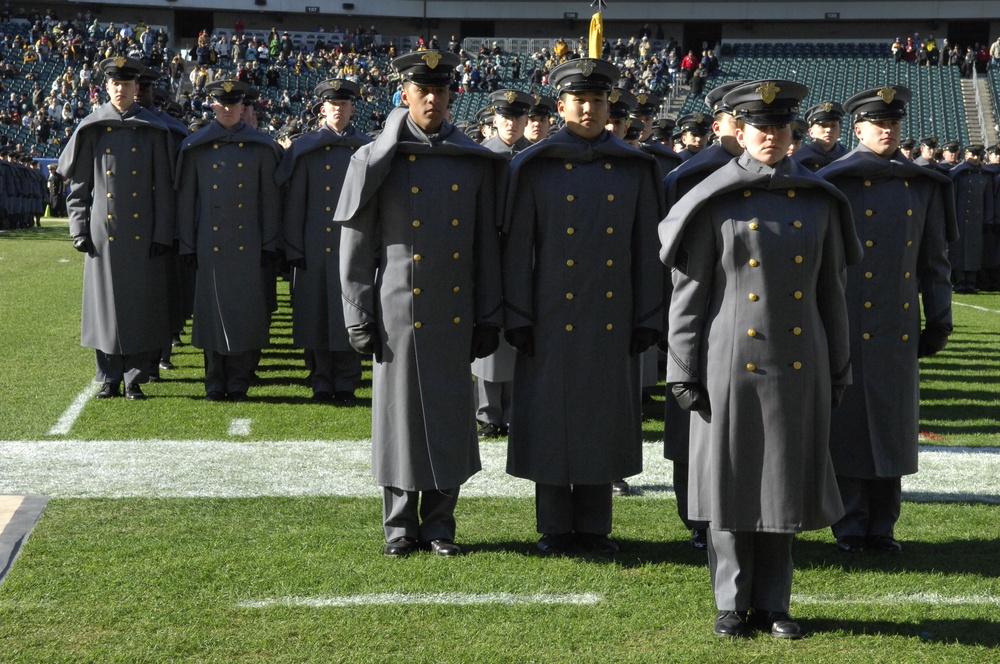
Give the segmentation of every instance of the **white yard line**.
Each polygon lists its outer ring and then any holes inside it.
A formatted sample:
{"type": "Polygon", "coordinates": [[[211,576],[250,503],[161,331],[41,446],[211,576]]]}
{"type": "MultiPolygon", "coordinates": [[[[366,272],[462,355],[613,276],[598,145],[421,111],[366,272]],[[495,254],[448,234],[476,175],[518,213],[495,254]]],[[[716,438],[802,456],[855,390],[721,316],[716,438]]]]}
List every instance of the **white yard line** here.
{"type": "Polygon", "coordinates": [[[483,605],[489,604],[512,605],[553,604],[592,605],[600,603],[603,599],[601,595],[594,593],[570,594],[557,594],[537,593],[524,595],[509,593],[470,593],[445,592],[441,593],[380,593],[359,595],[304,597],[284,597],[242,601],[236,605],[242,608],[297,607],[317,608],[386,605],[483,605]]]}
{"type": "Polygon", "coordinates": [[[953,300],[952,303],[955,306],[960,306],[969,308],[974,309],[980,311],[991,313],[1000,314],[1000,310],[995,310],[976,305],[959,302],[953,300]]]}
{"type": "Polygon", "coordinates": [[[248,436],[250,433],[252,420],[248,418],[234,418],[231,422],[228,429],[228,435],[233,436],[248,436]]]}
{"type": "Polygon", "coordinates": [[[791,599],[794,604],[843,605],[849,604],[890,606],[911,605],[977,605],[1000,606],[1000,596],[985,594],[948,596],[937,593],[918,592],[908,593],[898,592],[885,595],[869,594],[852,596],[793,594],[791,599]]]}
{"type": "Polygon", "coordinates": [[[99,387],[97,383],[90,383],[84,390],[79,393],[73,402],[61,416],[56,424],[48,431],[48,435],[55,436],[67,435],[89,399],[98,391],[99,387]]]}
{"type": "MultiPolygon", "coordinates": [[[[0,493],[48,495],[54,497],[205,497],[328,496],[368,497],[380,495],[370,470],[371,441],[322,441],[162,440],[128,441],[47,440],[39,441],[0,441],[0,493]]],[[[947,502],[970,501],[1000,504],[1000,448],[953,448],[921,445],[919,474],[902,478],[905,499],[947,502]]],[[[464,496],[499,497],[533,497],[534,484],[506,474],[506,444],[501,441],[480,444],[483,471],[472,477],[461,489],[464,496]]],[[[638,496],[623,499],[673,499],[672,463],[662,457],[662,444],[647,442],[644,446],[644,473],[628,479],[638,496]]]]}

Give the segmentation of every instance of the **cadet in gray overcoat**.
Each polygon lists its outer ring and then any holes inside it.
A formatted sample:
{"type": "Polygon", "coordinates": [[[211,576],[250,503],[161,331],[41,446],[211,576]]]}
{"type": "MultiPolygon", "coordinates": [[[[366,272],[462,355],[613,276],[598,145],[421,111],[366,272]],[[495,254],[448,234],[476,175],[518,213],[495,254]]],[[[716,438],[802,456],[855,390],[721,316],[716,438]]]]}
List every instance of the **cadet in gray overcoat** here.
{"type": "Polygon", "coordinates": [[[791,546],[796,532],[828,526],[843,515],[828,445],[830,409],[850,379],[847,312],[844,298],[845,264],[860,260],[861,252],[847,201],[837,190],[785,156],[792,137],[790,125],[807,88],[782,80],[749,82],[730,91],[723,101],[736,111],[738,140],[746,151],[693,189],[675,205],[659,227],[664,263],[675,268],[669,320],[667,382],[680,405],[692,412],[689,518],[709,522],[709,561],[718,613],[713,627],[717,636],[744,636],[748,630],[748,609],[755,612],[755,625],[781,638],[799,638],[802,629],[788,616],[792,576],[791,546]]]}
{"type": "Polygon", "coordinates": [[[806,111],[805,119],[808,124],[808,132],[812,140],[795,152],[792,158],[799,163],[814,171],[818,170],[847,154],[848,150],[839,140],[842,133],[841,122],[845,112],[843,104],[830,101],[825,101],[811,107],[806,111]]]}
{"type": "Polygon", "coordinates": [[[947,175],[909,162],[898,150],[901,122],[911,91],[901,86],[885,86],[860,92],[845,103],[846,112],[853,114],[859,145],[846,156],[817,173],[833,184],[851,201],[858,235],[864,246],[863,262],[848,268],[847,290],[853,382],[840,408],[832,414],[830,446],[846,515],[832,527],[840,551],[857,554],[867,549],[897,553],[902,549],[894,537],[894,526],[900,515],[901,476],[917,472],[919,420],[919,357],[932,355],[944,347],[952,328],[948,241],[956,236],[951,187],[947,175]],[[925,323],[921,332],[921,306],[925,323]]]}
{"type": "Polygon", "coordinates": [[[372,141],[351,124],[360,88],[356,83],[343,79],[331,79],[318,84],[314,93],[322,102],[323,120],[318,128],[297,138],[285,153],[276,176],[278,184],[285,187],[284,248],[286,257],[293,267],[293,332],[295,344],[310,353],[312,361],[310,378],[314,401],[355,402],[355,390],[361,377],[361,356],[350,345],[346,331],[340,282],[340,226],[332,222],[350,159],[357,149],[372,141]]]}
{"type": "Polygon", "coordinates": [[[662,268],[656,260],[655,227],[664,210],[658,167],[654,158],[633,148],[605,129],[609,110],[608,95],[617,79],[617,68],[606,61],[587,58],[554,67],[549,78],[560,95],[557,107],[567,126],[513,158],[507,200],[504,287],[506,339],[519,351],[516,361],[507,473],[536,482],[536,529],[543,535],[536,546],[544,553],[563,553],[575,546],[606,554],[614,554],[619,547],[608,536],[612,528],[612,482],[642,471],[638,354],[656,342],[662,329],[662,268]]]}
{"type": "Polygon", "coordinates": [[[445,557],[458,554],[454,510],[461,485],[481,468],[476,431],[470,361],[494,352],[499,342],[502,291],[500,282],[496,182],[506,167],[506,159],[476,144],[445,119],[450,86],[458,56],[430,50],[397,57],[392,63],[404,80],[402,97],[409,107],[392,110],[378,139],[357,151],[350,164],[334,219],[341,224],[341,277],[345,318],[352,346],[364,354],[374,354],[372,448],[373,473],[383,492],[384,553],[389,556],[406,556],[423,546],[445,557]]]}
{"type": "Polygon", "coordinates": [[[245,401],[258,351],[269,344],[269,316],[268,291],[261,265],[273,264],[279,247],[283,200],[274,178],[280,155],[275,141],[240,120],[247,83],[227,80],[210,83],[205,89],[212,97],[216,119],[207,127],[189,136],[182,145],[177,165],[178,219],[181,258],[197,265],[192,343],[205,351],[205,383],[207,399],[245,401]]]}
{"type": "Polygon", "coordinates": [[[977,272],[988,266],[984,260],[985,240],[984,233],[992,233],[997,213],[994,186],[994,174],[983,166],[984,147],[980,145],[971,145],[965,148],[965,160],[947,172],[953,184],[959,235],[949,246],[948,257],[951,264],[953,289],[957,293],[977,293],[977,272]]]}
{"type": "Polygon", "coordinates": [[[95,349],[97,368],[96,380],[103,383],[97,398],[117,397],[123,380],[129,400],[145,399],[139,383],[146,382],[164,344],[170,344],[166,303],[167,269],[165,254],[170,250],[174,236],[174,203],[171,184],[172,152],[168,130],[151,113],[134,102],[137,78],[145,65],[127,57],[105,59],[100,65],[107,78],[106,88],[112,99],[87,117],[75,131],[59,159],[59,172],[73,183],[67,202],[74,247],[87,254],[85,261],[81,344],[95,349]]]}

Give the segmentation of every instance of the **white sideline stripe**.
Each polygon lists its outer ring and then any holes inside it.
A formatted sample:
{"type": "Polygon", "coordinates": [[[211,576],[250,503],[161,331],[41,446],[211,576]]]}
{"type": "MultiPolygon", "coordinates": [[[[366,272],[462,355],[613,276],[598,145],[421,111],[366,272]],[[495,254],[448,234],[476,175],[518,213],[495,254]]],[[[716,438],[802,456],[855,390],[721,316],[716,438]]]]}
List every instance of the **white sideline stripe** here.
{"type": "Polygon", "coordinates": [[[231,436],[248,436],[250,433],[252,420],[248,418],[234,418],[231,422],[228,429],[228,434],[231,436]]]}
{"type": "Polygon", "coordinates": [[[71,429],[76,420],[82,412],[88,400],[100,389],[96,383],[90,383],[82,392],[78,394],[74,401],[60,417],[56,424],[48,431],[48,435],[67,435],[71,429]]]}
{"type": "Polygon", "coordinates": [[[804,594],[793,594],[791,600],[795,603],[820,605],[871,604],[884,606],[915,605],[979,605],[1000,606],[1000,596],[985,594],[950,596],[937,593],[916,592],[912,593],[892,593],[882,596],[874,595],[854,596],[816,596],[804,594]]]}
{"type": "Polygon", "coordinates": [[[985,312],[992,313],[1000,314],[1000,310],[995,310],[976,305],[959,302],[953,300],[952,304],[955,306],[961,306],[985,312]]]}
{"type": "Polygon", "coordinates": [[[241,608],[298,607],[312,608],[387,605],[485,605],[490,604],[513,605],[558,604],[581,605],[592,605],[600,603],[603,599],[601,595],[593,593],[571,594],[550,594],[540,593],[523,595],[508,593],[470,593],[446,592],[444,593],[382,593],[358,595],[319,597],[285,597],[243,601],[236,605],[241,608]]]}
{"type": "MultiPolygon", "coordinates": [[[[61,498],[105,497],[206,498],[327,496],[372,497],[381,495],[371,472],[371,441],[339,441],[153,440],[131,441],[58,440],[0,441],[0,493],[44,495],[61,498]]],[[[982,502],[1000,505],[1000,448],[955,448],[921,445],[919,454],[920,472],[903,478],[904,499],[945,502],[982,502]]],[[[483,442],[480,447],[483,469],[462,486],[462,496],[527,498],[535,495],[532,482],[506,474],[506,443],[483,442]]],[[[639,499],[673,499],[672,463],[662,457],[662,443],[644,443],[644,472],[628,479],[639,499]]]]}

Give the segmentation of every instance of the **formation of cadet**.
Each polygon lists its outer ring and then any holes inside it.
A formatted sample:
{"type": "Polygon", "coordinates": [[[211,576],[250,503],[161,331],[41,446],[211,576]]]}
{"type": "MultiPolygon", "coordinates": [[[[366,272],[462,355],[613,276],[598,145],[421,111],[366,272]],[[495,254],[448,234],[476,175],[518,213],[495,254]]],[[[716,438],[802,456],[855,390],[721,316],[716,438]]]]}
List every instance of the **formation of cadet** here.
{"type": "MultiPolygon", "coordinates": [[[[712,627],[719,636],[742,636],[757,628],[786,639],[803,634],[789,614],[794,534],[831,525],[840,552],[902,552],[893,530],[900,513],[902,475],[916,472],[920,359],[943,349],[951,332],[951,294],[997,282],[1000,251],[996,202],[1000,152],[970,145],[960,166],[938,164],[936,138],[920,140],[921,157],[908,161],[898,132],[910,91],[890,85],[814,106],[796,118],[807,89],[791,81],[734,81],[707,93],[708,112],[657,120],[660,98],[617,88],[618,70],[605,60],[585,58],[564,63],[549,73],[559,99],[500,89],[464,131],[448,120],[457,55],[430,50],[396,58],[405,106],[392,111],[374,142],[350,125],[360,90],[352,81],[331,78],[315,88],[321,125],[279,145],[259,131],[255,90],[236,80],[209,84],[215,120],[191,133],[154,104],[154,76],[128,57],[102,62],[112,100],[82,122],[60,159],[58,171],[73,185],[67,204],[75,249],[86,252],[82,344],[95,349],[100,397],[146,398],[138,385],[170,365],[170,345],[193,312],[192,343],[204,351],[206,399],[244,401],[268,336],[279,261],[291,268],[294,344],[304,349],[314,401],[354,404],[363,355],[373,357],[372,468],[383,495],[384,554],[403,557],[423,548],[444,556],[457,556],[455,509],[462,484],[481,469],[477,439],[509,434],[507,473],[535,482],[537,550],[548,555],[581,551],[613,556],[612,495],[630,492],[625,478],[641,472],[642,390],[656,384],[658,356],[666,358],[669,393],[664,412],[664,455],[673,461],[677,508],[696,548],[706,549],[718,613],[712,627]],[[849,154],[838,141],[846,117],[861,144],[849,154]]],[[[942,145],[945,164],[959,152],[956,141],[942,145]]]]}
{"type": "MultiPolygon", "coordinates": [[[[40,220],[47,204],[51,205],[48,178],[40,172],[32,158],[17,152],[9,146],[0,146],[0,230],[12,230],[40,226],[40,220]]],[[[64,204],[61,189],[55,202],[64,204]]]]}

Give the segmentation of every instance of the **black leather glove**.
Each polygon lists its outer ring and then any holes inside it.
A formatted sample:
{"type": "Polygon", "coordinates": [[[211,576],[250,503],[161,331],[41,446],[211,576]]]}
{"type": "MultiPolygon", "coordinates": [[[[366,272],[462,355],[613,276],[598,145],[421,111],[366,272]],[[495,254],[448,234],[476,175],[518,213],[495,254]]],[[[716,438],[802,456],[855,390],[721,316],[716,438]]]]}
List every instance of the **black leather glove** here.
{"type": "Polygon", "coordinates": [[[260,264],[262,268],[276,265],[279,261],[279,257],[278,252],[266,250],[261,250],[261,259],[260,264]]]}
{"type": "Polygon", "coordinates": [[[154,242],[150,245],[149,254],[149,258],[154,258],[165,255],[171,251],[172,246],[154,242]]]}
{"type": "Polygon", "coordinates": [[[471,350],[470,361],[479,358],[484,358],[496,351],[499,346],[499,338],[500,330],[497,326],[485,324],[474,325],[471,350]]]}
{"type": "Polygon", "coordinates": [[[688,411],[698,411],[710,414],[710,406],[707,392],[703,386],[699,383],[690,382],[688,383],[676,383],[671,385],[671,392],[677,401],[681,409],[688,411]]]}
{"type": "Polygon", "coordinates": [[[945,348],[947,344],[949,334],[945,331],[925,329],[920,334],[918,345],[918,358],[929,357],[934,355],[945,348]]]}
{"type": "Polygon", "coordinates": [[[73,248],[80,252],[93,255],[95,249],[92,242],[89,237],[85,235],[73,237],[73,248]]]}
{"type": "Polygon", "coordinates": [[[179,257],[179,261],[184,265],[192,269],[198,270],[197,254],[192,253],[190,254],[181,254],[179,257]]]}
{"type": "Polygon", "coordinates": [[[845,385],[832,385],[831,394],[831,407],[834,409],[840,405],[846,392],[847,386],[845,385]]]}
{"type": "Polygon", "coordinates": [[[365,355],[373,355],[376,361],[381,362],[381,343],[375,323],[366,323],[347,327],[349,342],[354,349],[359,353],[365,355]]]}
{"type": "Polygon", "coordinates": [[[529,357],[533,357],[534,353],[534,347],[533,328],[529,326],[516,327],[518,328],[509,329],[504,332],[504,336],[507,342],[519,352],[529,357]]]}
{"type": "Polygon", "coordinates": [[[637,327],[632,332],[629,349],[631,355],[638,355],[653,346],[658,340],[660,336],[660,331],[651,328],[637,327]]]}

